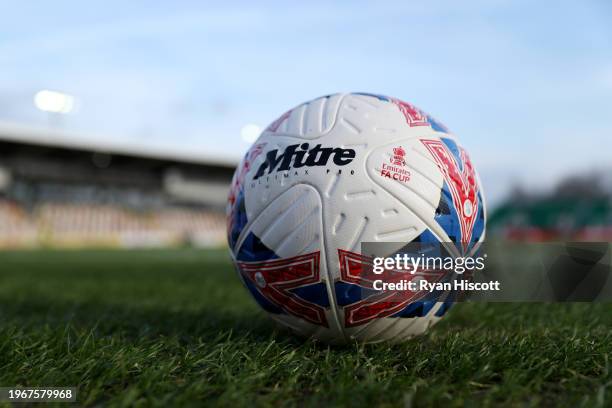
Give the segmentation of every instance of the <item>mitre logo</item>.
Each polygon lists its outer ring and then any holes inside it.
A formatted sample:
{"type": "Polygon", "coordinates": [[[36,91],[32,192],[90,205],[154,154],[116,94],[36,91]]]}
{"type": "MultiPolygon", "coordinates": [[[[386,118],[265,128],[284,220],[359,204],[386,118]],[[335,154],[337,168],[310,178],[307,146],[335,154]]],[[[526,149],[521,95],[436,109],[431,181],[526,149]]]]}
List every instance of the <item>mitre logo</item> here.
{"type": "Polygon", "coordinates": [[[286,171],[295,168],[321,166],[327,165],[330,159],[336,166],[344,166],[352,162],[356,155],[355,150],[336,147],[323,147],[319,143],[311,149],[308,143],[288,145],[280,154],[278,148],[267,152],[265,160],[259,167],[253,179],[255,180],[266,174],[270,174],[276,171],[286,171]]]}

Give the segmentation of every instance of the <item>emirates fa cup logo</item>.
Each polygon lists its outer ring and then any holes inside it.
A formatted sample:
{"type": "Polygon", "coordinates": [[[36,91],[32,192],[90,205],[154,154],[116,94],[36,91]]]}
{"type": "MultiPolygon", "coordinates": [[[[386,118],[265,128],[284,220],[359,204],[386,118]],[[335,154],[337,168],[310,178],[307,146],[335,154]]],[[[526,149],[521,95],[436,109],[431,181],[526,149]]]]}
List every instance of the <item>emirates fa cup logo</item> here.
{"type": "Polygon", "coordinates": [[[401,166],[405,166],[406,164],[405,157],[406,153],[404,149],[400,146],[399,147],[393,148],[393,155],[390,159],[390,162],[394,165],[401,166]]]}

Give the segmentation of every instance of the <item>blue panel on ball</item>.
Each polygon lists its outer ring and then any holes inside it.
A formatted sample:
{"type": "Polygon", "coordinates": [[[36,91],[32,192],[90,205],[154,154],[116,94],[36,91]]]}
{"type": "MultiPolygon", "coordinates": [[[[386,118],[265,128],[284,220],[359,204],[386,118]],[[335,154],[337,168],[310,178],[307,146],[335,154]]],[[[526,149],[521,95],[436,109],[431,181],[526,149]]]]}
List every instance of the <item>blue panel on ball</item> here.
{"type": "Polygon", "coordinates": [[[446,145],[448,149],[452,154],[455,161],[460,171],[463,171],[463,161],[461,158],[460,150],[455,141],[449,138],[441,138],[441,141],[446,145]]]}
{"type": "Polygon", "coordinates": [[[485,214],[482,196],[479,191],[478,195],[479,205],[478,214],[475,222],[471,240],[471,244],[474,244],[478,242],[482,236],[485,230],[485,214]]]}
{"type": "Polygon", "coordinates": [[[459,218],[457,211],[453,203],[452,196],[448,185],[445,180],[441,192],[440,201],[434,218],[439,225],[440,225],[447,235],[451,242],[457,243],[461,241],[462,236],[459,218]]]}
{"type": "Polygon", "coordinates": [[[266,299],[257,289],[254,284],[247,279],[243,279],[249,291],[257,303],[267,312],[277,314],[284,313],[282,309],[278,307],[266,299]]]}
{"type": "Polygon", "coordinates": [[[265,261],[280,258],[276,254],[263,243],[253,232],[249,232],[235,258],[240,261],[247,262],[265,261]]]}
{"type": "Polygon", "coordinates": [[[443,303],[440,307],[436,312],[435,315],[436,317],[440,317],[444,316],[449,309],[453,306],[454,302],[452,300],[448,300],[444,302],[443,303]]]}
{"type": "Polygon", "coordinates": [[[426,316],[435,304],[435,301],[418,301],[410,304],[405,308],[401,311],[389,317],[409,318],[426,316]]]}
{"type": "Polygon", "coordinates": [[[301,287],[291,290],[292,293],[304,300],[308,302],[313,303],[326,308],[330,306],[327,290],[326,284],[323,282],[319,282],[321,283],[301,287]]]}
{"type": "Polygon", "coordinates": [[[339,306],[344,306],[355,303],[372,295],[381,292],[376,290],[365,288],[356,284],[349,283],[337,281],[334,286],[336,297],[336,301],[339,306]]]}
{"type": "Polygon", "coordinates": [[[229,216],[229,227],[228,238],[229,244],[231,249],[234,249],[239,236],[242,231],[247,223],[248,222],[245,205],[244,188],[241,187],[236,197],[236,200],[233,205],[232,210],[229,216]]]}

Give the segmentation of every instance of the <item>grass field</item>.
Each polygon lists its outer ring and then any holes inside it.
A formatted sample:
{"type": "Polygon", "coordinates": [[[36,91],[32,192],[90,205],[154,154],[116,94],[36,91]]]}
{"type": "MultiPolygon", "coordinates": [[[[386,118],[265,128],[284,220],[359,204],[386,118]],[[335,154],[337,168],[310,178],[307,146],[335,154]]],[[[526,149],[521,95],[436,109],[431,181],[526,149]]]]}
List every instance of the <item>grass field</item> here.
{"type": "Polygon", "coordinates": [[[354,406],[479,406],[483,405],[612,406],[612,305],[509,305],[457,304],[447,318],[426,335],[401,345],[351,346],[331,348],[278,331],[257,308],[239,282],[224,251],[168,250],[160,251],[52,251],[0,253],[0,386],[77,386],[79,405],[149,406],[192,405],[250,406],[254,405],[291,406],[349,405],[354,406]]]}

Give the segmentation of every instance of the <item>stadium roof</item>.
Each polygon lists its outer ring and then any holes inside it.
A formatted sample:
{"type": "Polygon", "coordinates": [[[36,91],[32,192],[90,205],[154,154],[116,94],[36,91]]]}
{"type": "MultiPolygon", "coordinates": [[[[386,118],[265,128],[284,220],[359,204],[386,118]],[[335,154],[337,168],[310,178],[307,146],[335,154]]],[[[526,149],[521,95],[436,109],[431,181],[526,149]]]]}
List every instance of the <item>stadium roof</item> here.
{"type": "Polygon", "coordinates": [[[148,144],[140,142],[112,140],[103,136],[85,135],[56,130],[0,121],[0,141],[69,149],[80,150],[146,158],[207,165],[214,165],[226,167],[235,167],[239,161],[239,157],[230,157],[194,150],[175,148],[170,148],[166,145],[154,144],[148,144]]]}

